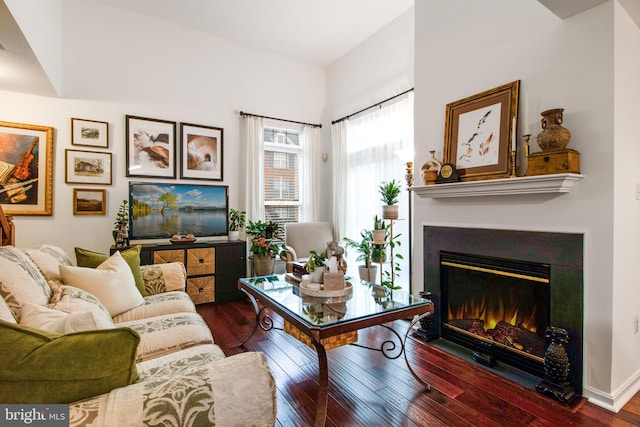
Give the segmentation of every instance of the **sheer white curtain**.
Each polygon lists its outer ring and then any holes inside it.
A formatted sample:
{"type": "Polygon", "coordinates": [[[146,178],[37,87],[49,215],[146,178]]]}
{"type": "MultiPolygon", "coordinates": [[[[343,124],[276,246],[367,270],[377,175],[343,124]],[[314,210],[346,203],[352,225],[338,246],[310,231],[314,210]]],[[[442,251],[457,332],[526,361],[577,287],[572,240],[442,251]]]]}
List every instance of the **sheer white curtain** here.
{"type": "Polygon", "coordinates": [[[300,169],[300,178],[302,185],[300,193],[302,207],[300,221],[305,222],[317,221],[319,214],[319,200],[318,195],[319,191],[318,184],[318,163],[320,160],[320,127],[305,125],[304,128],[303,159],[304,163],[300,169]]]}
{"type": "Polygon", "coordinates": [[[246,182],[245,195],[245,206],[247,214],[247,220],[254,221],[264,219],[265,215],[264,204],[264,167],[263,163],[264,149],[263,151],[264,126],[263,119],[259,117],[249,116],[244,116],[245,155],[244,170],[246,182]]]}
{"type": "Polygon", "coordinates": [[[333,222],[334,234],[338,239],[342,236],[346,236],[346,226],[347,210],[340,207],[345,206],[347,198],[346,186],[347,178],[347,157],[346,153],[347,121],[341,121],[332,125],[332,138],[333,178],[333,222]]]}
{"type": "MultiPolygon", "coordinates": [[[[378,186],[384,181],[396,180],[402,188],[399,199],[399,220],[394,223],[394,235],[400,234],[400,247],[395,249],[395,253],[401,253],[405,260],[395,260],[400,263],[401,271],[396,280],[396,285],[400,285],[409,292],[409,226],[408,195],[405,177],[406,165],[397,153],[413,149],[413,92],[406,96],[398,99],[392,104],[383,106],[379,109],[348,120],[346,127],[346,166],[345,201],[343,205],[335,205],[346,214],[343,236],[349,237],[357,241],[361,240],[360,233],[361,229],[372,229],[374,215],[381,217],[382,204],[378,186]]],[[[356,265],[354,250],[350,251],[347,258],[349,265],[356,265]]]]}

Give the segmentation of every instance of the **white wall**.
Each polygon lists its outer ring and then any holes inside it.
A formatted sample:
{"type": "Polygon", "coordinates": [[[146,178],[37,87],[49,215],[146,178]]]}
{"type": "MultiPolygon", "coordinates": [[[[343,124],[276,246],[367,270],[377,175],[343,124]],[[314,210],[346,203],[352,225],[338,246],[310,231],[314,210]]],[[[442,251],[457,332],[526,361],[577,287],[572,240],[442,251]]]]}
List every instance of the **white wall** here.
{"type": "MultiPolygon", "coordinates": [[[[631,308],[617,305],[618,300],[630,297],[629,287],[636,282],[628,255],[613,263],[613,256],[631,247],[630,241],[639,239],[634,225],[621,245],[612,241],[614,219],[630,220],[614,210],[614,163],[614,142],[619,142],[614,127],[614,61],[614,3],[610,2],[562,21],[553,15],[536,1],[514,2],[507,0],[453,0],[446,2],[416,2],[416,67],[415,144],[417,165],[426,160],[430,148],[442,156],[445,104],[515,80],[521,80],[519,134],[528,127],[533,135],[532,151],[536,151],[535,135],[540,132],[538,112],[554,107],[565,107],[564,125],[573,133],[569,147],[581,152],[581,169],[585,177],[571,193],[555,196],[517,196],[438,200],[417,198],[415,224],[427,224],[534,230],[583,232],[585,236],[585,395],[601,405],[615,409],[625,402],[625,389],[637,374],[640,361],[622,357],[623,348],[612,347],[614,331],[617,340],[627,340],[637,347],[637,336],[632,335],[631,308]]],[[[634,195],[629,186],[618,196],[621,206],[631,205],[634,195]]],[[[413,261],[422,259],[422,236],[417,233],[413,261]]],[[[414,268],[414,287],[419,290],[423,281],[423,273],[414,268]]],[[[635,160],[624,160],[635,165],[635,160]]]]}
{"type": "MultiPolygon", "coordinates": [[[[244,200],[239,183],[243,172],[239,151],[240,110],[288,119],[320,123],[325,102],[325,70],[230,43],[206,34],[196,32],[94,1],[64,0],[62,13],[63,81],[63,99],[33,96],[10,92],[0,92],[0,117],[5,121],[53,126],[55,130],[54,213],[52,217],[16,217],[18,247],[32,247],[42,243],[57,243],[72,255],[74,245],[105,252],[113,242],[111,231],[118,206],[128,195],[128,180],[125,176],[125,114],[220,127],[224,128],[224,181],[210,183],[229,185],[230,206],[242,209],[244,200]],[[110,122],[110,143],[108,151],[113,153],[113,185],[107,187],[107,216],[72,216],[72,189],[86,186],[64,184],[64,149],[85,149],[71,144],[70,131],[72,117],[110,122]]],[[[160,179],[132,178],[130,180],[166,182],[160,179]]]]}
{"type": "Polygon", "coordinates": [[[640,202],[634,197],[636,190],[636,183],[640,183],[640,171],[637,160],[640,156],[636,125],[640,122],[640,111],[637,106],[637,101],[640,97],[640,80],[637,73],[640,68],[640,52],[637,48],[640,44],[640,30],[637,23],[616,3],[614,14],[615,28],[614,52],[615,70],[615,97],[614,204],[614,242],[613,337],[612,395],[622,394],[631,397],[632,392],[640,387],[640,364],[637,357],[640,352],[640,334],[630,336],[629,332],[632,328],[639,313],[640,289],[637,278],[637,255],[640,251],[640,202]]]}

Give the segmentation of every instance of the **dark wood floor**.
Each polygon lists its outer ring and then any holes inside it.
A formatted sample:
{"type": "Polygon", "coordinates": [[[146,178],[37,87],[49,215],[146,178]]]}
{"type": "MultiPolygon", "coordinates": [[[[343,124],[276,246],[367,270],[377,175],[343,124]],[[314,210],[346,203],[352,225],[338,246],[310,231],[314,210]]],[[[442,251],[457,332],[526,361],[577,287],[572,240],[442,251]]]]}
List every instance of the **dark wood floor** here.
{"type": "MultiPolygon", "coordinates": [[[[591,426],[640,426],[640,392],[617,414],[599,408],[582,399],[570,408],[521,385],[501,377],[477,365],[427,343],[409,339],[407,343],[407,356],[415,372],[434,386],[431,392],[425,392],[408,371],[403,357],[393,360],[387,359],[379,352],[352,346],[345,346],[328,351],[329,377],[329,400],[327,426],[591,426]]],[[[243,348],[236,347],[251,331],[254,320],[253,306],[247,301],[226,304],[199,306],[198,310],[210,326],[216,342],[229,355],[249,350],[264,352],[276,379],[278,394],[278,426],[311,426],[315,417],[317,390],[317,358],[315,351],[280,330],[264,331],[259,329],[243,348]]],[[[377,347],[387,334],[385,328],[375,327],[360,332],[358,343],[377,347]]],[[[400,321],[393,325],[399,332],[407,330],[408,322],[400,321]]],[[[275,315],[276,326],[282,326],[282,320],[275,315]]]]}

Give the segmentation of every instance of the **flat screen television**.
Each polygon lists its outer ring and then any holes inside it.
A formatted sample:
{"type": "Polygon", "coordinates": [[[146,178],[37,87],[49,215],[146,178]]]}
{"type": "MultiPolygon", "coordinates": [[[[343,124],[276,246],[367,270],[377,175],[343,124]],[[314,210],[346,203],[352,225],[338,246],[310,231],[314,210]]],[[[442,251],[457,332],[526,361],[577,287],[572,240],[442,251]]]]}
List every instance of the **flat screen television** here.
{"type": "Polygon", "coordinates": [[[192,234],[196,237],[217,236],[228,235],[228,186],[140,182],[129,182],[130,221],[129,228],[129,236],[131,240],[171,238],[175,234],[185,235],[192,234]]]}

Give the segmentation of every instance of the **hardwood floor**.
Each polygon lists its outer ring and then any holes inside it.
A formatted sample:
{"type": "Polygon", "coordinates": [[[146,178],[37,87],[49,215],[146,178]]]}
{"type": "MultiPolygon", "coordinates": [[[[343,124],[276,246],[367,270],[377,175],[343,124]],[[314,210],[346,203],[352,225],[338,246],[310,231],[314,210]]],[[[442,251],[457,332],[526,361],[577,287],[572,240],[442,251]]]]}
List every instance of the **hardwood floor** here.
{"type": "MultiPolygon", "coordinates": [[[[501,377],[471,362],[462,359],[428,343],[409,339],[406,348],[408,360],[416,373],[432,385],[432,391],[426,393],[409,372],[403,357],[391,360],[386,358],[379,352],[352,346],[344,346],[328,351],[329,379],[329,400],[327,426],[547,426],[640,426],[640,392],[617,415],[588,403],[585,398],[568,407],[521,385],[501,377]]],[[[279,426],[311,426],[315,417],[317,389],[317,358],[315,351],[280,330],[263,331],[260,327],[243,348],[237,348],[238,344],[250,334],[254,323],[253,306],[247,301],[197,307],[210,327],[216,342],[229,355],[249,350],[264,352],[275,377],[277,388],[279,426]]],[[[375,327],[360,332],[358,343],[379,348],[381,341],[390,335],[385,328],[375,327]]],[[[405,332],[409,322],[399,321],[393,325],[398,332],[405,332]]],[[[282,319],[274,315],[275,327],[282,327],[282,319]]]]}

